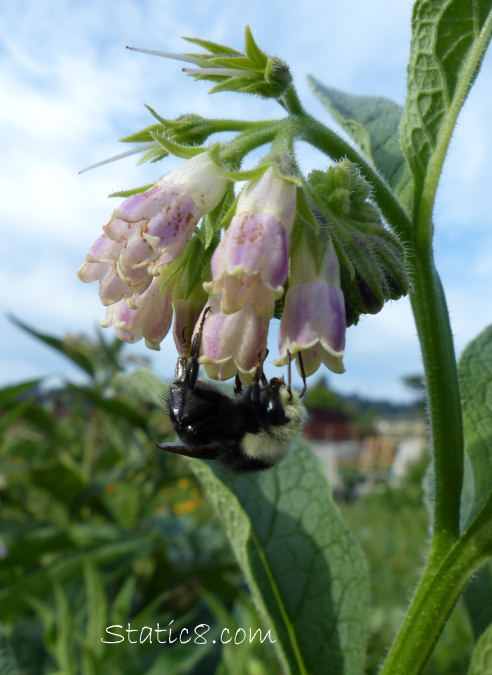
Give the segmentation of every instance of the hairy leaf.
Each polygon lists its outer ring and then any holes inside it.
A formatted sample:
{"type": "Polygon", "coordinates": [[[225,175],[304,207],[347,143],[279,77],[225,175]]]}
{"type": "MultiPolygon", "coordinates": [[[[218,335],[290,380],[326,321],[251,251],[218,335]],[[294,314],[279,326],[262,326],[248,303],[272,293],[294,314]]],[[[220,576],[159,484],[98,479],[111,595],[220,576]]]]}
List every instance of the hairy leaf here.
{"type": "Polygon", "coordinates": [[[426,215],[430,220],[430,212],[442,166],[457,116],[476,76],[484,53],[490,39],[492,27],[492,0],[476,0],[470,3],[459,0],[418,0],[413,9],[411,50],[408,68],[408,93],[401,126],[401,144],[414,178],[414,208],[418,210],[424,192],[426,215]]]}
{"type": "Polygon", "coordinates": [[[467,514],[468,523],[490,496],[492,492],[492,326],[491,325],[467,346],[460,359],[459,368],[463,406],[465,448],[471,465],[473,490],[469,490],[464,494],[471,503],[463,505],[462,513],[467,514]]]}
{"type": "Polygon", "coordinates": [[[381,97],[352,95],[324,85],[310,75],[308,79],[314,92],[338,122],[386,180],[405,205],[411,197],[412,180],[407,163],[400,147],[400,122],[403,108],[391,100],[381,97]]]}
{"type": "Polygon", "coordinates": [[[289,673],[317,674],[362,673],[364,660],[365,624],[368,602],[368,586],[367,571],[361,552],[341,519],[330,495],[330,489],[318,461],[310,449],[299,444],[286,460],[273,469],[254,475],[232,475],[201,462],[192,461],[192,467],[215,506],[264,620],[266,629],[270,628],[289,673]]]}
{"type": "Polygon", "coordinates": [[[487,675],[492,672],[492,624],[481,637],[476,646],[473,653],[468,675],[487,675]]]}
{"type": "Polygon", "coordinates": [[[66,340],[62,340],[53,336],[41,333],[35,330],[11,315],[10,320],[17,326],[26,332],[63,354],[83,370],[91,376],[95,376],[95,365],[94,361],[91,357],[90,353],[81,346],[76,344],[71,344],[66,340]]]}

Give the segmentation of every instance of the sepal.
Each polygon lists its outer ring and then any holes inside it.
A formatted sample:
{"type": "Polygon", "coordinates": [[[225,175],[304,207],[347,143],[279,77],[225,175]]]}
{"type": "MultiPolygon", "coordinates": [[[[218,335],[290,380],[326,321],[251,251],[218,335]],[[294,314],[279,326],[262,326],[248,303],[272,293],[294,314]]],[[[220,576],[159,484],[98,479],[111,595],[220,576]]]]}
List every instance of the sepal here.
{"type": "Polygon", "coordinates": [[[269,56],[258,47],[248,26],[245,35],[245,49],[244,54],[230,47],[202,39],[185,37],[184,39],[203,48],[204,53],[183,53],[175,54],[131,47],[133,50],[179,60],[193,64],[195,68],[184,68],[184,72],[197,80],[206,80],[216,83],[209,93],[224,91],[237,91],[259,95],[266,98],[280,98],[291,84],[292,78],[287,65],[278,58],[269,56]]]}

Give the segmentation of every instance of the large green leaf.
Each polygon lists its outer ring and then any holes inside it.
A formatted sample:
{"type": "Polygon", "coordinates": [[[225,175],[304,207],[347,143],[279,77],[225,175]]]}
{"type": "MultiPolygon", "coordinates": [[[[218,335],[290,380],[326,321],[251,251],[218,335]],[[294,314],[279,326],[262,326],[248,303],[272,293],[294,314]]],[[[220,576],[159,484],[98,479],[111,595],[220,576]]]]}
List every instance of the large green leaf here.
{"type": "Polygon", "coordinates": [[[375,166],[400,198],[406,204],[411,196],[412,180],[407,163],[400,147],[400,122],[403,108],[389,99],[382,97],[352,95],[324,85],[310,75],[308,79],[314,92],[342,127],[352,138],[359,148],[375,166]]]}
{"type": "Polygon", "coordinates": [[[318,460],[307,446],[299,444],[286,460],[273,469],[253,475],[235,475],[210,466],[204,462],[192,461],[192,467],[216,508],[265,623],[265,628],[271,630],[287,671],[292,674],[355,675],[363,671],[366,617],[368,604],[368,583],[366,566],[362,554],[342,520],[332,499],[329,487],[318,460]]]}
{"type": "Polygon", "coordinates": [[[492,327],[491,325],[467,346],[461,357],[459,364],[459,371],[463,404],[463,412],[465,447],[469,461],[465,465],[465,471],[469,465],[473,478],[467,482],[471,487],[463,494],[468,503],[462,505],[462,511],[468,523],[490,496],[492,492],[492,327]]]}
{"type": "Polygon", "coordinates": [[[481,637],[476,646],[473,653],[468,675],[489,675],[492,671],[492,624],[481,637]]]}
{"type": "Polygon", "coordinates": [[[407,101],[403,112],[401,128],[401,144],[414,178],[415,209],[419,209],[422,196],[427,218],[430,218],[430,212],[446,152],[457,117],[477,73],[484,53],[490,39],[492,27],[492,0],[477,0],[470,2],[459,0],[417,0],[413,9],[411,50],[408,68],[407,101]]]}

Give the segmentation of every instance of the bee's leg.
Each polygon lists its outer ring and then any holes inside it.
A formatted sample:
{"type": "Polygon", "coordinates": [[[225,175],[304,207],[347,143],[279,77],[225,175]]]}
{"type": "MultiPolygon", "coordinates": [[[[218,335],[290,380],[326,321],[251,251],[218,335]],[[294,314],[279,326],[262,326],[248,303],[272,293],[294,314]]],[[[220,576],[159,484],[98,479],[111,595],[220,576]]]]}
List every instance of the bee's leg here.
{"type": "Polygon", "coordinates": [[[266,348],[264,357],[262,359],[261,352],[258,355],[258,362],[257,371],[255,377],[261,382],[264,387],[268,387],[268,381],[264,373],[263,365],[269,353],[268,347],[266,348]]]}
{"type": "Polygon", "coordinates": [[[292,399],[291,378],[292,373],[291,372],[291,364],[292,358],[290,353],[291,352],[287,350],[288,360],[288,383],[287,390],[289,394],[289,401],[293,400],[292,399]]]}
{"type": "Polygon", "coordinates": [[[201,340],[204,322],[207,315],[212,308],[209,306],[205,308],[198,330],[192,340],[190,358],[186,366],[185,378],[191,387],[194,387],[198,376],[199,368],[198,358],[199,356],[201,340]]]}
{"type": "Polygon", "coordinates": [[[240,379],[238,374],[236,374],[235,378],[234,393],[236,394],[240,394],[242,391],[242,383],[240,379]]]}
{"type": "MultiPolygon", "coordinates": [[[[300,392],[300,397],[302,398],[306,392],[307,386],[306,378],[303,361],[301,352],[298,352],[297,356],[303,382],[303,388],[301,394],[300,392]]],[[[289,379],[289,386],[290,384],[290,377],[289,379]]]]}

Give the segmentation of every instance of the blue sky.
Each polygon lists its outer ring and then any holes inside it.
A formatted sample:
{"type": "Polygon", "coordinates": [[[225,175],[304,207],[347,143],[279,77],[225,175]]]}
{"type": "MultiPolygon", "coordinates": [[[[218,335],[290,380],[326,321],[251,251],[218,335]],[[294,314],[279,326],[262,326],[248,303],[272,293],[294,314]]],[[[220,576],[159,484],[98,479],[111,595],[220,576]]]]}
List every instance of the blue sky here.
{"type": "MultiPolygon", "coordinates": [[[[182,35],[203,37],[242,49],[244,25],[249,23],[260,46],[288,62],[305,105],[324,122],[331,121],[306,84],[306,74],[350,93],[384,95],[403,105],[410,33],[411,2],[382,0],[341,3],[328,0],[309,0],[303,4],[256,0],[242,1],[91,0],[81,3],[65,0],[26,1],[3,0],[0,10],[0,84],[3,95],[0,110],[1,184],[0,219],[3,240],[0,252],[0,385],[43,375],[71,377],[76,373],[59,357],[21,333],[5,319],[9,312],[40,330],[57,334],[91,331],[104,314],[94,285],[82,284],[74,274],[117,202],[106,197],[112,191],[152,182],[173,167],[172,162],[137,167],[132,157],[79,176],[79,169],[124,150],[117,139],[150,123],[144,101],[168,118],[189,112],[212,116],[256,118],[279,116],[280,110],[275,103],[232,94],[208,95],[206,83],[194,83],[183,75],[178,62],[126,51],[126,44],[170,51],[185,51],[182,35]]],[[[436,258],[447,294],[457,352],[491,321],[492,303],[489,288],[492,266],[490,149],[492,145],[492,60],[490,53],[457,124],[438,194],[436,212],[436,258]]],[[[401,384],[401,376],[421,371],[419,348],[408,300],[389,303],[379,315],[366,317],[348,331],[344,375],[327,374],[336,390],[404,401],[410,395],[401,384]]],[[[136,354],[147,353],[161,377],[171,378],[177,354],[171,339],[164,340],[161,352],[153,353],[138,344],[126,348],[136,354]]],[[[299,157],[303,170],[326,167],[326,160],[308,147],[300,147],[299,157]]],[[[275,358],[275,333],[273,329],[270,362],[275,358]]]]}

